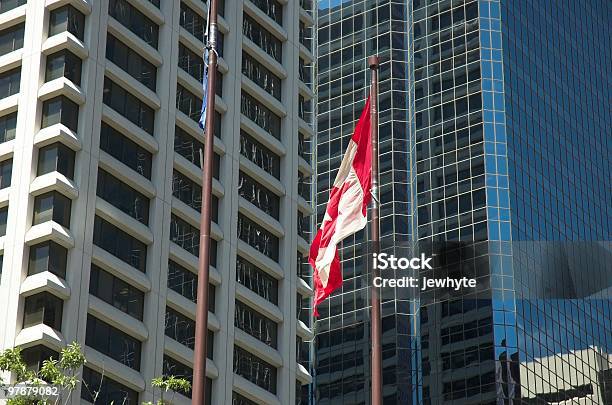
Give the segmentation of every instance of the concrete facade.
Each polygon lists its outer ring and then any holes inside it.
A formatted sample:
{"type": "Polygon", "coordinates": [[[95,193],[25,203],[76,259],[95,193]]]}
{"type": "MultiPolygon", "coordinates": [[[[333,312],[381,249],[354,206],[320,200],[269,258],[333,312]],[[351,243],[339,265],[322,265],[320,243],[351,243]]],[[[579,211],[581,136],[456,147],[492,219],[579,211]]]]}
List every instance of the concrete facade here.
{"type": "MultiPolygon", "coordinates": [[[[181,1],[162,0],[160,8],[146,0],[128,0],[130,5],[160,27],[158,48],[151,46],[120,22],[109,16],[109,0],[33,0],[0,14],[0,31],[25,22],[23,46],[0,57],[0,74],[21,66],[20,92],[0,100],[0,117],[17,111],[15,138],[0,144],[0,163],[12,159],[11,186],[0,191],[0,208],[8,207],[6,235],[0,238],[0,253],[3,257],[0,299],[0,350],[18,345],[26,348],[41,345],[57,351],[73,340],[83,345],[89,368],[137,392],[139,401],[154,400],[150,379],[163,374],[164,355],[192,368],[193,350],[164,334],[164,316],[166,306],[193,320],[195,316],[195,303],[167,287],[169,259],[196,274],[198,258],[170,240],[170,224],[172,215],[197,228],[200,213],[173,195],[173,169],[199,184],[202,173],[197,166],[174,151],[174,135],[176,126],[200,142],[205,141],[196,122],[176,107],[177,83],[201,100],[203,94],[201,83],[178,66],[179,43],[200,55],[204,44],[181,25],[181,1]],[[141,368],[137,371],[85,344],[88,313],[141,342],[141,368]],[[91,263],[145,293],[142,322],[89,293],[91,263]],[[94,243],[94,218],[98,216],[146,245],[146,272],[141,272],[94,243]],[[99,167],[149,199],[149,222],[145,225],[96,194],[99,167]],[[100,148],[101,121],[152,154],[150,181],[100,148]],[[103,101],[105,76],[155,111],[153,137],[103,101]],[[107,31],[157,68],[156,91],[150,89],[105,57],[107,31]],[[42,324],[23,328],[25,298],[46,291],[63,300],[61,331],[42,324]],[[50,239],[68,250],[65,279],[47,271],[28,276],[29,247],[50,239]],[[49,220],[32,226],[35,197],[54,189],[71,200],[70,228],[49,220]],[[38,149],[58,141],[75,151],[73,180],[57,171],[37,176],[38,149]],[[62,95],[79,105],[78,129],[74,131],[60,122],[41,129],[43,101],[62,95]],[[80,86],[63,77],[45,82],[46,56],[65,48],[82,60],[80,86]],[[83,41],[68,31],[48,36],[49,12],[69,4],[85,16],[83,41]]],[[[209,330],[214,332],[213,360],[208,361],[207,376],[212,379],[212,404],[230,404],[235,392],[256,403],[287,404],[299,402],[300,385],[312,382],[308,370],[296,361],[296,337],[309,342],[313,336],[310,327],[296,319],[296,292],[307,299],[313,292],[296,270],[297,254],[307,255],[308,242],[297,234],[298,211],[307,217],[312,212],[309,195],[298,194],[298,172],[307,178],[313,171],[307,156],[299,157],[300,139],[307,141],[314,134],[311,116],[299,114],[300,95],[307,104],[314,96],[310,84],[299,80],[299,58],[309,65],[314,61],[311,52],[299,41],[300,30],[312,26],[314,19],[298,2],[281,0],[282,26],[249,0],[226,0],[219,27],[223,37],[223,51],[218,68],[223,76],[223,94],[216,99],[216,109],[222,116],[220,137],[215,139],[215,151],[220,157],[219,180],[214,180],[213,190],[219,201],[218,218],[212,229],[217,245],[217,266],[211,267],[210,280],[215,286],[215,311],[209,314],[209,330]],[[277,369],[276,395],[234,373],[233,345],[249,351],[277,369]],[[233,325],[236,298],[277,324],[277,348],[271,347],[233,325]],[[238,254],[278,281],[278,301],[276,305],[236,281],[236,259],[238,254]],[[278,219],[273,218],[238,194],[240,170],[280,198],[278,219]],[[278,260],[272,259],[238,237],[237,225],[239,213],[278,238],[278,260]],[[242,155],[239,147],[242,130],[280,158],[280,175],[277,179],[242,155]],[[280,138],[273,137],[241,112],[241,93],[245,91],[281,119],[280,138]],[[241,72],[243,50],[282,80],[281,99],[276,99],[241,72]],[[245,14],[282,42],[282,57],[279,63],[241,32],[245,14]]],[[[207,4],[198,0],[182,0],[183,4],[205,18],[207,4]]],[[[188,399],[177,394],[176,403],[188,403],[188,399]]],[[[75,395],[73,403],[81,403],[80,395],[75,395]]]]}

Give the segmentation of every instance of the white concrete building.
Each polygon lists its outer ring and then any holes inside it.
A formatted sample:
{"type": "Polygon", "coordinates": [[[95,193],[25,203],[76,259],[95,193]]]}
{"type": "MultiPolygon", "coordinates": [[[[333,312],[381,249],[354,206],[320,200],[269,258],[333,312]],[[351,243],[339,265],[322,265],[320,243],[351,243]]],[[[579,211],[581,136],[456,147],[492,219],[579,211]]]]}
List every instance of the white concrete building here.
{"type": "MultiPolygon", "coordinates": [[[[0,285],[0,350],[20,345],[28,362],[34,366],[73,340],[82,344],[88,361],[82,376],[95,389],[101,372],[105,373],[98,403],[138,403],[154,399],[150,379],[163,374],[190,375],[193,362],[193,325],[198,257],[200,189],[199,149],[204,138],[197,124],[202,101],[202,37],[207,3],[199,0],[0,0],[0,254],[2,269],[0,285]]],[[[210,274],[212,297],[208,328],[213,341],[206,374],[212,383],[212,404],[300,404],[301,386],[309,383],[307,342],[313,338],[304,307],[313,291],[301,277],[302,260],[307,254],[308,223],[303,218],[311,215],[309,139],[313,135],[311,70],[313,59],[308,33],[314,21],[307,1],[273,0],[221,0],[220,90],[216,102],[217,118],[214,192],[216,201],[213,236],[216,241],[210,274]]],[[[87,403],[91,396],[81,386],[72,403],[87,403]]],[[[189,403],[187,396],[175,395],[175,403],[189,403]]]]}

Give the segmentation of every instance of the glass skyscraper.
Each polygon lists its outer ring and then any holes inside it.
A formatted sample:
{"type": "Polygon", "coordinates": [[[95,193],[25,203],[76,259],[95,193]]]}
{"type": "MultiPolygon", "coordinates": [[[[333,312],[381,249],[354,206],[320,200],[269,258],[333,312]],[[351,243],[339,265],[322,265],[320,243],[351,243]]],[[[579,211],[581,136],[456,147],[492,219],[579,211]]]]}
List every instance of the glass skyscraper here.
{"type": "MultiPolygon", "coordinates": [[[[322,220],[330,186],[369,89],[366,56],[377,53],[381,59],[379,102],[381,226],[383,247],[435,248],[437,268],[420,276],[476,278],[476,289],[431,289],[409,297],[398,291],[383,291],[383,393],[386,404],[452,404],[554,403],[564,401],[600,404],[612,403],[611,306],[612,278],[610,236],[611,201],[610,166],[611,113],[609,106],[612,62],[609,29],[612,12],[610,2],[423,0],[402,1],[376,0],[318,0],[318,54],[317,225],[322,220]]],[[[342,252],[344,287],[322,306],[316,326],[315,355],[315,403],[369,404],[370,365],[367,230],[344,242],[342,252]]]]}

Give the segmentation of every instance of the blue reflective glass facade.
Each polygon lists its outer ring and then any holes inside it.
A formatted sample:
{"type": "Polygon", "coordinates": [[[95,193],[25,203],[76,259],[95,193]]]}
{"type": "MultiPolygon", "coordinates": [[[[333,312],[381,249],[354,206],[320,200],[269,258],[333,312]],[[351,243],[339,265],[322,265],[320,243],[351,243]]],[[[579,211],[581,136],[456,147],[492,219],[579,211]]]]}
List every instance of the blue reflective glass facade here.
{"type": "MultiPolygon", "coordinates": [[[[410,7],[403,2],[362,0],[352,1],[318,1],[318,60],[318,119],[316,161],[316,202],[317,224],[323,219],[329,191],[369,91],[370,72],[366,62],[367,56],[377,53],[380,59],[379,84],[381,240],[390,245],[411,240],[415,229],[411,186],[415,172],[410,156],[415,147],[411,136],[413,121],[410,106],[412,71],[410,66],[411,42],[410,7]]],[[[369,396],[370,337],[368,280],[366,230],[344,241],[341,251],[344,282],[341,290],[319,307],[320,316],[316,326],[316,404],[328,404],[340,399],[345,403],[360,403],[369,396]]],[[[409,359],[416,353],[409,346],[401,346],[414,340],[407,338],[412,310],[410,302],[387,296],[382,307],[384,330],[384,348],[385,400],[394,402],[401,396],[411,395],[411,378],[414,374],[399,366],[399,358],[409,359]],[[397,334],[399,324],[403,334],[397,334]]]]}
{"type": "MultiPolygon", "coordinates": [[[[477,289],[454,292],[434,288],[409,299],[390,290],[383,293],[383,374],[385,404],[479,404],[612,403],[612,280],[610,234],[612,190],[610,184],[611,96],[611,3],[605,1],[463,0],[417,0],[407,1],[367,0],[318,0],[318,54],[317,225],[321,222],[329,189],[369,87],[366,57],[377,52],[381,60],[380,82],[381,204],[383,247],[406,243],[416,248],[442,241],[449,256],[457,259],[441,271],[477,279],[477,289]]],[[[366,231],[342,244],[344,287],[323,306],[316,326],[315,403],[369,404],[369,309],[366,231]]]]}
{"type": "MultiPolygon", "coordinates": [[[[611,89],[612,46],[610,32],[612,5],[606,1],[559,1],[519,1],[481,2],[481,16],[490,18],[490,27],[501,28],[501,45],[491,35],[491,44],[502,48],[502,67],[497,67],[493,57],[493,83],[500,77],[504,83],[502,106],[505,112],[505,133],[499,133],[495,122],[495,141],[499,142],[499,135],[505,139],[501,153],[496,153],[497,165],[501,156],[508,162],[508,183],[496,181],[498,190],[509,188],[513,260],[511,273],[515,298],[516,332],[495,337],[517,344],[502,353],[507,357],[516,356],[518,365],[506,380],[509,398],[519,398],[528,403],[544,403],[565,400],[574,403],[612,404],[612,327],[610,229],[611,219],[610,154],[612,134],[611,89]]],[[[500,233],[506,233],[506,227],[500,225],[500,233]]],[[[493,99],[494,109],[498,108],[497,99],[493,99]]]]}

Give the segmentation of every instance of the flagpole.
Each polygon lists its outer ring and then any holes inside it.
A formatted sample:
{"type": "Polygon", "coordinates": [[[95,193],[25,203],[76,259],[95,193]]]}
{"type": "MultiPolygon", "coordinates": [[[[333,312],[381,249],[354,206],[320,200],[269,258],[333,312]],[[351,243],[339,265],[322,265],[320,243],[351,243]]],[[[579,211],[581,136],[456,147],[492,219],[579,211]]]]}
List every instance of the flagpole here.
{"type": "MultiPolygon", "coordinates": [[[[378,186],[379,182],[378,141],[378,112],[377,108],[378,86],[378,71],[379,63],[377,55],[368,57],[368,63],[371,73],[370,102],[372,159],[372,171],[371,192],[372,196],[371,219],[371,241],[373,253],[379,253],[380,249],[379,234],[379,193],[378,186]]],[[[372,405],[382,405],[382,360],[381,327],[381,313],[379,289],[372,284],[370,287],[371,293],[371,334],[372,338],[371,369],[372,386],[371,401],[372,405]]],[[[372,268],[372,280],[378,276],[378,269],[372,268]]]]}
{"type": "Polygon", "coordinates": [[[205,130],[204,128],[205,142],[204,156],[202,164],[202,203],[200,221],[200,234],[198,280],[197,293],[195,335],[192,405],[204,405],[206,396],[206,371],[208,323],[208,299],[211,227],[212,197],[212,184],[213,162],[215,103],[217,66],[216,42],[217,38],[217,0],[209,0],[207,42],[206,46],[210,48],[208,54],[208,80],[206,92],[205,130]]]}

